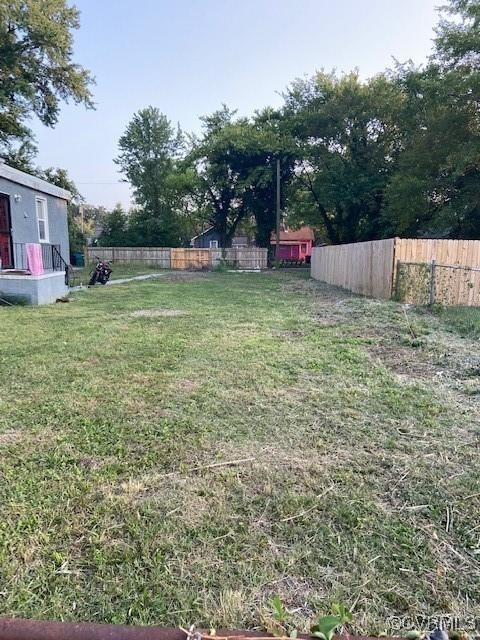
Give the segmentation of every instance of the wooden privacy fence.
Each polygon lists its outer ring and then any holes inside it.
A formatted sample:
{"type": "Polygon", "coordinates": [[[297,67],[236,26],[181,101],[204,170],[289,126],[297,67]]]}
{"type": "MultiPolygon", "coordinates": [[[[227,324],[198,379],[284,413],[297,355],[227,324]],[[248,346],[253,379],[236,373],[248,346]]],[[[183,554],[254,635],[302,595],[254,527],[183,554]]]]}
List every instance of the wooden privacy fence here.
{"type": "Polygon", "coordinates": [[[121,247],[88,247],[85,251],[85,258],[87,262],[92,262],[97,258],[121,264],[143,264],[151,266],[157,266],[161,269],[166,268],[170,268],[170,248],[161,248],[157,247],[153,248],[121,247]]]}
{"type": "Polygon", "coordinates": [[[390,298],[392,294],[392,274],[395,239],[384,240],[349,244],[317,247],[312,250],[311,265],[311,277],[364,295],[382,298],[390,298]]]}
{"type": "Polygon", "coordinates": [[[208,270],[223,264],[229,267],[244,269],[265,269],[267,265],[267,248],[249,248],[207,249],[144,247],[87,247],[85,251],[86,262],[91,262],[98,258],[104,260],[112,261],[117,264],[142,264],[152,266],[156,266],[160,269],[199,270],[208,270]]]}
{"type": "Polygon", "coordinates": [[[207,270],[212,267],[211,260],[210,249],[193,249],[175,248],[170,250],[170,257],[171,261],[170,268],[184,270],[207,270]]]}
{"type": "Polygon", "coordinates": [[[392,239],[313,248],[311,274],[313,278],[365,295],[382,298],[389,298],[393,296],[402,301],[415,304],[427,304],[435,302],[450,305],[480,306],[480,241],[472,240],[407,239],[396,238],[392,239]]]}

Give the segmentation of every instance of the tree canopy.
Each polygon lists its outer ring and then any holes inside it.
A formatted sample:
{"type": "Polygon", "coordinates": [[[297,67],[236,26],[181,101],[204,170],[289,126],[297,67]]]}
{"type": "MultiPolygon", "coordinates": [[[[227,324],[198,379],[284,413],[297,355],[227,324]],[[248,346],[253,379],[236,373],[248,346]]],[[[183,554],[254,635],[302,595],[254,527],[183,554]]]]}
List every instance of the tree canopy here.
{"type": "Polygon", "coordinates": [[[157,108],[149,106],[135,114],[120,139],[119,144],[120,153],[115,160],[124,176],[132,186],[135,203],[140,206],[130,224],[130,234],[137,237],[135,244],[156,244],[160,246],[177,246],[181,240],[178,217],[175,211],[178,204],[178,190],[176,180],[178,158],[183,144],[183,138],[180,128],[175,129],[165,115],[157,108]]]}
{"type": "Polygon", "coordinates": [[[380,237],[382,233],[381,214],[385,187],[396,166],[402,140],[402,133],[398,126],[398,107],[402,100],[401,89],[383,74],[362,84],[356,71],[341,77],[321,72],[309,79],[295,81],[284,94],[285,101],[284,114],[290,125],[291,134],[297,143],[298,152],[295,169],[296,180],[293,195],[293,205],[302,221],[321,228],[324,238],[333,243],[358,241],[380,237]]]}
{"type": "Polygon", "coordinates": [[[434,51],[427,66],[422,69],[413,69],[409,66],[398,68],[396,80],[404,95],[404,106],[400,122],[405,138],[405,147],[401,156],[398,169],[387,188],[384,216],[387,231],[400,234],[417,235],[433,235],[457,238],[480,238],[480,5],[478,0],[451,0],[446,17],[438,25],[434,51]]]}
{"type": "Polygon", "coordinates": [[[37,116],[42,123],[51,127],[57,123],[61,101],[72,100],[76,103],[82,103],[89,108],[94,107],[90,89],[93,79],[89,71],[73,62],[73,31],[79,27],[79,11],[73,6],[69,6],[65,0],[49,0],[43,3],[36,0],[0,0],[0,154],[7,157],[11,164],[27,166],[34,154],[31,133],[26,123],[32,115],[37,116]]]}

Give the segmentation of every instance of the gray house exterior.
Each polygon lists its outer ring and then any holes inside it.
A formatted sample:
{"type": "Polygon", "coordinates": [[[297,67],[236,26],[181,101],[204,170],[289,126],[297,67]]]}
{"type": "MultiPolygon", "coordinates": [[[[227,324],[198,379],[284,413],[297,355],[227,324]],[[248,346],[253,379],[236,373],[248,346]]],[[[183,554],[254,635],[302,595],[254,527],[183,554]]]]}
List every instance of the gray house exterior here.
{"type": "Polygon", "coordinates": [[[13,168],[0,161],[0,296],[8,300],[17,298],[35,304],[42,304],[54,301],[68,292],[65,271],[69,263],[69,242],[67,212],[67,204],[71,197],[69,192],[36,177],[13,168]],[[41,273],[31,275],[27,245],[39,245],[41,253],[43,268],[41,273]]]}

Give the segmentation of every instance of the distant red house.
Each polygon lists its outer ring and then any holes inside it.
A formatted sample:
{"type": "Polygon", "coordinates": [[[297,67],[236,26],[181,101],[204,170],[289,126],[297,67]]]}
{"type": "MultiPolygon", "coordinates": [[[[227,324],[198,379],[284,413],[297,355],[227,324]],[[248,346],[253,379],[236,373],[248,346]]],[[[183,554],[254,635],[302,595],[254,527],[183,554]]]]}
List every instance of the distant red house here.
{"type": "MultiPolygon", "coordinates": [[[[314,239],[314,232],[310,227],[304,226],[297,230],[280,230],[280,237],[279,255],[276,259],[287,261],[309,263],[310,261],[314,239]]],[[[272,232],[271,243],[274,249],[276,245],[276,234],[272,232]]]]}

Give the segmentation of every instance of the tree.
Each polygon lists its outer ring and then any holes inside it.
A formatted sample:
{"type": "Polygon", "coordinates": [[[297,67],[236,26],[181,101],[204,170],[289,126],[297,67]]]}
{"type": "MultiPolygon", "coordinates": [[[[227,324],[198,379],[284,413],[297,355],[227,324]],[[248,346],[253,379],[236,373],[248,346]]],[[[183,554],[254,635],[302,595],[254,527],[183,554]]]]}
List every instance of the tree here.
{"type": "Polygon", "coordinates": [[[84,199],[73,180],[69,176],[67,170],[60,168],[50,167],[44,170],[38,168],[35,172],[39,177],[57,186],[70,192],[72,197],[71,202],[73,204],[77,204],[83,203],[84,199]]]}
{"type": "Polygon", "coordinates": [[[28,173],[34,174],[36,171],[34,164],[34,159],[37,152],[37,148],[30,139],[26,139],[15,145],[11,140],[4,141],[3,145],[0,141],[0,153],[5,163],[12,167],[28,173]]]}
{"type": "Polygon", "coordinates": [[[87,243],[87,237],[83,230],[74,206],[68,206],[67,211],[69,237],[70,253],[82,253],[87,243]]]}
{"type": "Polygon", "coordinates": [[[193,186],[199,200],[203,200],[208,222],[218,231],[221,247],[229,247],[239,225],[247,217],[254,217],[257,223],[257,240],[260,246],[269,246],[271,232],[275,225],[275,166],[277,157],[283,157],[286,177],[289,164],[285,156],[284,144],[279,132],[280,115],[270,110],[257,114],[253,120],[245,118],[235,119],[235,112],[224,107],[203,119],[204,131],[201,139],[193,139],[193,145],[188,160],[195,169],[196,181],[193,186]]]}
{"type": "Polygon", "coordinates": [[[76,103],[82,103],[89,108],[93,107],[92,97],[89,88],[93,81],[89,71],[72,62],[73,44],[72,30],[79,28],[79,13],[77,9],[68,5],[66,0],[49,0],[43,3],[36,0],[0,0],[0,152],[10,158],[14,152],[15,142],[23,143],[31,139],[31,133],[25,122],[34,114],[47,126],[54,126],[58,119],[61,100],[71,99],[76,103]]]}
{"type": "Polygon", "coordinates": [[[397,112],[402,100],[402,89],[384,75],[377,76],[365,83],[360,82],[357,71],[340,77],[321,72],[309,79],[295,81],[285,94],[284,116],[290,124],[291,134],[297,145],[296,181],[290,195],[289,206],[296,220],[319,228],[326,240],[335,243],[352,242],[377,238],[382,236],[382,205],[387,182],[395,168],[402,143],[402,134],[399,128],[397,112]]]}
{"type": "Polygon", "coordinates": [[[269,108],[256,113],[252,123],[248,125],[245,136],[246,140],[242,176],[245,189],[244,200],[246,211],[254,218],[256,225],[256,241],[258,246],[265,247],[270,247],[271,235],[276,226],[277,160],[280,164],[280,185],[281,207],[285,207],[287,189],[292,178],[297,151],[294,142],[284,118],[280,112],[269,108]]]}
{"type": "Polygon", "coordinates": [[[460,238],[480,238],[480,6],[477,0],[451,0],[446,12],[454,16],[454,20],[442,19],[437,30],[434,53],[424,69],[414,69],[408,66],[397,68],[397,81],[407,98],[402,118],[406,142],[398,171],[392,178],[388,188],[384,216],[386,228],[392,233],[460,238]]]}
{"type": "Polygon", "coordinates": [[[102,231],[98,239],[98,244],[101,246],[128,246],[127,225],[127,216],[120,203],[118,203],[111,212],[104,214],[102,222],[102,231]]]}
{"type": "Polygon", "coordinates": [[[168,119],[156,108],[149,106],[135,114],[119,141],[120,154],[115,160],[122,172],[133,187],[134,199],[141,209],[135,217],[136,235],[140,238],[144,233],[148,238],[141,242],[160,246],[178,246],[179,236],[175,209],[177,204],[177,194],[174,177],[183,142],[183,138],[179,127],[175,130],[168,119]]]}
{"type": "Polygon", "coordinates": [[[223,104],[222,108],[211,115],[202,117],[203,127],[203,135],[200,139],[191,136],[192,148],[186,161],[195,169],[193,173],[195,177],[190,187],[191,191],[196,193],[197,198],[202,198],[207,202],[208,220],[220,235],[220,246],[225,247],[230,245],[237,226],[245,212],[240,197],[239,176],[234,164],[236,152],[234,139],[235,127],[233,120],[235,113],[223,104]]]}

